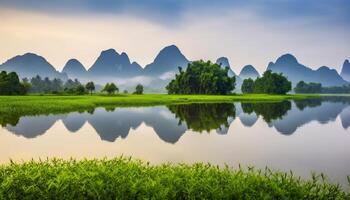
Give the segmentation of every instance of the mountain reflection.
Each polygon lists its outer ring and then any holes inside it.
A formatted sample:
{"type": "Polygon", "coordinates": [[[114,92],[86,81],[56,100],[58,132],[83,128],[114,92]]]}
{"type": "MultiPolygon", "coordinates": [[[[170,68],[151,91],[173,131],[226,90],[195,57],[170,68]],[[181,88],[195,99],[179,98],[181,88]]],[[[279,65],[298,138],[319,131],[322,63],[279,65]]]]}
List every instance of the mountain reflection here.
{"type": "Polygon", "coordinates": [[[259,118],[266,122],[269,126],[274,128],[280,133],[286,135],[292,134],[300,127],[313,121],[323,124],[333,121],[339,116],[343,129],[350,127],[350,97],[337,98],[333,97],[324,97],[326,98],[309,99],[305,100],[264,103],[223,103],[171,105],[165,106],[130,108],[99,108],[85,112],[75,112],[59,115],[22,116],[4,115],[0,116],[0,124],[5,128],[14,134],[28,138],[33,138],[42,135],[54,125],[57,121],[61,120],[68,131],[73,133],[78,131],[87,123],[91,125],[102,140],[112,142],[119,138],[126,138],[131,130],[137,128],[143,123],[152,128],[161,140],[168,143],[176,143],[186,131],[190,129],[195,132],[209,132],[215,130],[217,134],[227,134],[230,126],[237,116],[241,124],[247,127],[253,127],[259,118]]]}

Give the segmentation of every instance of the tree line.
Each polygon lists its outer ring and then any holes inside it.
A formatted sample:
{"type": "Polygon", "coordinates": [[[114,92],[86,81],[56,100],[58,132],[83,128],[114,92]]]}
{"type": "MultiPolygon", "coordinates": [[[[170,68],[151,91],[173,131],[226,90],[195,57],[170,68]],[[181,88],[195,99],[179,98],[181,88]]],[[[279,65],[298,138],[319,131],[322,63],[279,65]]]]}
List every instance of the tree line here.
{"type": "MultiPolygon", "coordinates": [[[[25,78],[20,82],[19,76],[14,72],[7,73],[5,70],[0,73],[0,95],[24,95],[28,93],[54,94],[70,94],[81,95],[90,93],[91,94],[95,91],[97,87],[94,82],[90,81],[83,85],[78,79],[69,79],[65,82],[58,78],[50,79],[47,77],[43,79],[38,75],[30,79],[25,78]]],[[[119,92],[119,88],[113,83],[107,83],[100,92],[105,92],[110,95],[119,92]]],[[[134,94],[143,94],[143,87],[141,84],[137,84],[134,94]]],[[[128,93],[128,91],[124,90],[124,93],[128,93]]]]}
{"type": "Polygon", "coordinates": [[[296,86],[294,89],[295,93],[350,93],[350,83],[349,85],[337,86],[327,87],[323,87],[321,83],[312,83],[314,82],[307,83],[303,81],[300,81],[296,86]]]}

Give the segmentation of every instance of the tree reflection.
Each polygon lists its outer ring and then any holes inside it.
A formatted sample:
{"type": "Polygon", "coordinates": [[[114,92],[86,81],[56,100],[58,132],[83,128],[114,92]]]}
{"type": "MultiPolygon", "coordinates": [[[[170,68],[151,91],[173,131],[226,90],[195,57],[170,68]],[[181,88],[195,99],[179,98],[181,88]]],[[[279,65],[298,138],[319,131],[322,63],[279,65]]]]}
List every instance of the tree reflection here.
{"type": "Polygon", "coordinates": [[[264,120],[268,123],[269,123],[273,120],[280,119],[291,109],[291,102],[287,101],[282,101],[284,102],[263,103],[241,103],[242,109],[244,113],[250,114],[254,111],[258,116],[262,116],[264,120]]]}
{"type": "Polygon", "coordinates": [[[221,130],[229,127],[230,123],[229,122],[229,118],[235,118],[236,113],[234,104],[228,103],[214,104],[207,103],[205,104],[196,104],[174,105],[169,105],[168,107],[171,112],[174,113],[176,118],[179,119],[179,125],[185,122],[188,128],[198,132],[206,131],[208,132],[212,130],[221,130]]]}

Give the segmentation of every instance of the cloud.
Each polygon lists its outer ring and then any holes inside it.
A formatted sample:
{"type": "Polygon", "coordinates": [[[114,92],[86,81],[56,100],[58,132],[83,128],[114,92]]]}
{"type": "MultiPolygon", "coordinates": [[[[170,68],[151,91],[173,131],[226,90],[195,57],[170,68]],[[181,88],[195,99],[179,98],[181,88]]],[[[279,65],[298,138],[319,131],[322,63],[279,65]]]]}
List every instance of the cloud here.
{"type": "Polygon", "coordinates": [[[200,14],[216,16],[222,14],[222,12],[233,12],[241,10],[248,10],[255,13],[259,16],[269,18],[269,20],[279,20],[309,18],[322,18],[324,22],[333,25],[338,23],[349,26],[350,11],[350,1],[346,0],[288,0],[218,0],[214,1],[208,0],[73,0],[52,0],[48,1],[36,0],[0,0],[0,7],[48,13],[63,14],[75,14],[79,13],[125,15],[130,15],[140,17],[167,25],[173,25],[182,20],[183,13],[194,12],[204,11],[200,14]]]}
{"type": "Polygon", "coordinates": [[[188,59],[193,60],[202,59],[215,61],[218,57],[225,56],[229,58],[235,72],[238,73],[245,64],[252,64],[261,72],[266,69],[267,62],[274,60],[283,53],[293,53],[300,62],[314,68],[324,65],[339,69],[345,58],[349,58],[350,47],[349,24],[345,17],[349,15],[346,9],[350,10],[348,1],[336,0],[330,2],[325,0],[313,1],[307,0],[303,1],[277,0],[215,1],[155,0],[148,1],[130,0],[102,1],[82,0],[73,1],[63,0],[40,1],[30,0],[0,0],[0,45],[0,58],[1,62],[15,55],[33,52],[43,56],[58,69],[61,69],[68,59],[76,58],[82,62],[86,68],[90,67],[103,49],[115,48],[119,52],[127,52],[132,61],[136,61],[144,66],[152,62],[159,50],[170,44],[176,44],[188,59]]]}

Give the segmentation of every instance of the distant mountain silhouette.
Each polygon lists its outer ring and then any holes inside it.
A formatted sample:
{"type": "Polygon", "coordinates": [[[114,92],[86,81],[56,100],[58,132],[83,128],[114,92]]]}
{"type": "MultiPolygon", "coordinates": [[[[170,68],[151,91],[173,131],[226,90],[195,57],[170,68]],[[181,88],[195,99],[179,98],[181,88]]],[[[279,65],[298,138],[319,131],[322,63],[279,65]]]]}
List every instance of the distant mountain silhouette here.
{"type": "Polygon", "coordinates": [[[246,79],[250,78],[255,79],[260,76],[257,70],[251,65],[247,65],[243,67],[239,75],[240,78],[244,80],[245,79],[246,79]]]}
{"type": "MultiPolygon", "coordinates": [[[[159,52],[154,61],[143,68],[136,62],[131,62],[127,54],[123,53],[119,54],[115,49],[103,50],[92,66],[87,70],[77,59],[70,59],[66,64],[61,72],[56,71],[52,65],[42,57],[32,53],[16,56],[8,60],[0,66],[0,71],[4,70],[9,72],[14,71],[18,73],[21,79],[25,77],[31,78],[39,74],[42,78],[49,77],[50,79],[59,78],[66,81],[69,78],[74,79],[76,78],[83,83],[89,81],[93,81],[98,84],[102,85],[108,82],[115,82],[121,90],[127,89],[129,91],[133,91],[138,83],[144,84],[145,92],[166,92],[165,87],[178,71],[179,66],[186,68],[187,64],[191,62],[182,53],[176,45],[171,45],[164,48],[159,52]]],[[[278,58],[275,63],[270,62],[267,69],[279,73],[283,73],[295,85],[302,80],[306,82],[318,82],[325,86],[341,86],[350,83],[345,80],[350,80],[350,64],[347,59],[344,63],[340,77],[336,70],[323,66],[316,70],[310,68],[299,63],[295,57],[290,54],[285,54],[278,58]]],[[[225,57],[220,57],[215,61],[223,67],[230,67],[229,76],[236,76],[236,88],[235,92],[239,92],[244,78],[255,78],[260,75],[252,65],[244,66],[239,75],[235,74],[230,65],[229,60],[225,57]]]]}
{"type": "Polygon", "coordinates": [[[222,66],[223,68],[228,67],[229,67],[229,70],[228,75],[231,77],[236,76],[236,75],[232,70],[230,65],[229,62],[228,58],[224,57],[221,57],[216,60],[216,64],[218,64],[222,66]]]}
{"type": "Polygon", "coordinates": [[[181,52],[176,45],[172,45],[164,48],[160,51],[152,63],[145,66],[144,70],[144,74],[148,76],[154,76],[159,77],[162,79],[171,79],[175,76],[173,75],[178,72],[178,67],[180,66],[184,68],[186,68],[189,61],[181,52]]]}
{"type": "Polygon", "coordinates": [[[81,79],[86,79],[87,73],[87,71],[83,65],[76,59],[70,59],[66,64],[63,69],[62,72],[67,74],[68,78],[73,79],[78,78],[76,79],[83,80],[81,79]]]}
{"type": "Polygon", "coordinates": [[[323,86],[341,86],[348,83],[338,74],[336,70],[328,68],[329,67],[323,66],[316,70],[313,70],[299,63],[293,55],[289,54],[285,54],[278,58],[275,63],[270,62],[267,68],[268,70],[272,70],[273,72],[282,73],[295,85],[300,81],[311,82],[322,83],[323,86]]]}
{"type": "Polygon", "coordinates": [[[132,77],[140,75],[142,70],[141,66],[135,62],[131,63],[127,54],[123,52],[123,53],[119,54],[113,49],[107,49],[109,50],[102,51],[100,55],[92,66],[88,71],[89,75],[91,78],[98,77],[104,77],[108,79],[108,77],[114,79],[117,77],[121,77],[125,78],[128,77],[132,77]]]}
{"type": "Polygon", "coordinates": [[[0,71],[6,71],[10,72],[13,71],[17,73],[20,77],[21,78],[27,77],[28,78],[34,77],[37,75],[41,76],[42,78],[47,77],[48,77],[52,79],[54,78],[67,79],[67,76],[55,70],[55,68],[49,63],[48,63],[46,59],[42,57],[32,53],[27,53],[25,54],[16,56],[8,60],[0,66],[0,71]]]}
{"type": "Polygon", "coordinates": [[[343,66],[342,65],[342,70],[340,75],[341,75],[343,79],[349,82],[350,82],[350,64],[349,60],[345,60],[343,66]]]}

